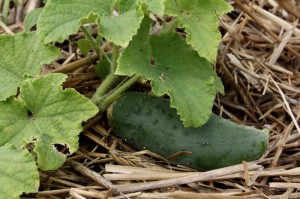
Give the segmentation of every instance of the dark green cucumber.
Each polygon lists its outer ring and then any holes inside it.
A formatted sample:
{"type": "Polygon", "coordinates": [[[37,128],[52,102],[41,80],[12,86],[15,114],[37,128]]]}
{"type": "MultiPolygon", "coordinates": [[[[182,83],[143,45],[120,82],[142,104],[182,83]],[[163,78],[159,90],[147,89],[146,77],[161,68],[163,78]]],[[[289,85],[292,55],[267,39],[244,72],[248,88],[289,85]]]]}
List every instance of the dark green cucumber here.
{"type": "Polygon", "coordinates": [[[260,130],[250,127],[236,124],[219,116],[212,114],[207,123],[200,127],[196,128],[185,128],[182,123],[174,108],[170,108],[170,104],[169,100],[151,96],[141,93],[126,93],[113,104],[109,114],[110,125],[114,133],[125,140],[131,145],[139,149],[145,148],[164,157],[168,157],[182,150],[193,152],[190,154],[182,154],[174,157],[171,161],[180,164],[202,170],[208,170],[232,165],[241,163],[243,160],[248,161],[252,161],[258,159],[266,150],[268,143],[268,132],[264,130],[260,130]]]}

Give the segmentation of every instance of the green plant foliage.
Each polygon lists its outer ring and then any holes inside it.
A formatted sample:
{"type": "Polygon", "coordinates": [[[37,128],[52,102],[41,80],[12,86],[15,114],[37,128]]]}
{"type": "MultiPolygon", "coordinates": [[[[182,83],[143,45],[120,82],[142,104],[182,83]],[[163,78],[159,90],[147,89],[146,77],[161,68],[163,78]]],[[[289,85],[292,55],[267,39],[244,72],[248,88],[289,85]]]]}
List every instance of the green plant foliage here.
{"type": "Polygon", "coordinates": [[[111,70],[111,66],[107,59],[105,58],[104,58],[100,60],[96,66],[95,72],[98,77],[102,79],[104,79],[109,75],[111,70]]]}
{"type": "Polygon", "coordinates": [[[160,16],[163,16],[165,7],[164,8],[164,4],[162,0],[140,0],[138,1],[146,5],[149,11],[160,16]]]}
{"type": "Polygon", "coordinates": [[[145,18],[138,33],[129,45],[120,56],[119,63],[116,74],[121,75],[128,75],[139,74],[151,81],[152,90],[154,94],[159,96],[167,94],[171,97],[171,106],[177,109],[185,126],[192,126],[197,127],[203,125],[208,120],[211,113],[214,99],[216,91],[222,91],[223,87],[209,62],[203,58],[199,57],[197,53],[185,43],[184,39],[175,33],[164,34],[157,36],[149,36],[150,19],[145,18]]]}
{"type": "Polygon", "coordinates": [[[39,8],[35,9],[28,13],[25,18],[24,23],[24,27],[26,32],[30,31],[30,29],[36,25],[38,20],[38,18],[43,9],[44,8],[39,8]]]}
{"type": "Polygon", "coordinates": [[[78,146],[78,134],[82,131],[81,122],[85,121],[96,114],[98,110],[97,107],[86,98],[73,89],[62,90],[61,86],[62,82],[66,79],[66,75],[62,74],[50,74],[36,79],[26,80],[20,85],[20,94],[18,99],[10,98],[5,101],[0,102],[0,146],[10,142],[15,146],[20,147],[33,142],[37,146],[33,149],[37,155],[39,168],[46,170],[58,169],[65,162],[65,156],[59,152],[54,148],[54,144],[59,144],[68,147],[70,153],[76,152],[78,146]]]}
{"type": "Polygon", "coordinates": [[[88,52],[92,50],[93,50],[93,42],[88,39],[81,39],[77,41],[77,45],[81,52],[84,56],[87,56],[88,52]]]}
{"type": "Polygon", "coordinates": [[[39,185],[39,176],[38,169],[35,162],[34,158],[27,150],[23,150],[17,149],[11,145],[7,144],[0,148],[0,198],[5,199],[19,199],[22,193],[26,193],[37,192],[39,185]]]}
{"type": "Polygon", "coordinates": [[[57,58],[60,54],[59,50],[52,46],[45,45],[37,38],[36,33],[24,33],[13,35],[0,35],[0,85],[6,85],[0,87],[0,100],[3,100],[11,96],[16,94],[17,88],[22,81],[32,76],[38,75],[43,64],[46,64],[57,58]]]}
{"type": "Polygon", "coordinates": [[[137,4],[137,0],[123,0],[119,1],[118,8],[118,16],[103,16],[97,20],[99,28],[99,33],[108,40],[112,42],[117,45],[124,47],[126,47],[134,35],[136,34],[144,15],[140,5],[137,4]]]}
{"type": "Polygon", "coordinates": [[[221,40],[221,36],[219,31],[217,27],[219,23],[218,17],[232,10],[231,6],[223,0],[211,0],[207,1],[191,0],[166,0],[165,3],[166,11],[165,9],[165,14],[173,16],[179,20],[181,26],[185,28],[187,35],[186,41],[198,52],[200,56],[205,58],[211,62],[215,62],[216,58],[217,52],[218,47],[221,40]]]}
{"type": "Polygon", "coordinates": [[[69,35],[77,33],[80,26],[84,21],[91,21],[93,18],[95,21],[95,16],[100,16],[111,15],[112,9],[115,2],[114,0],[84,0],[86,1],[78,0],[70,0],[66,1],[56,0],[49,0],[40,15],[37,25],[38,34],[41,39],[46,43],[55,42],[62,42],[67,39],[69,35]]]}

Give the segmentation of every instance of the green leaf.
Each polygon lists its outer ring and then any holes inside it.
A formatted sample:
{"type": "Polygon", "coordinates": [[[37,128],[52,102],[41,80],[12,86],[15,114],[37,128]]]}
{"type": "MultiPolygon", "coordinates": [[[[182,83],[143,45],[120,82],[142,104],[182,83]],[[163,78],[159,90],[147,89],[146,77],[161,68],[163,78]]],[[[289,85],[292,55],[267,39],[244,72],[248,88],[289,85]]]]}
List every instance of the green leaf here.
{"type": "Polygon", "coordinates": [[[26,150],[21,151],[20,149],[17,149],[11,145],[6,145],[0,147],[0,177],[1,175],[0,182],[0,198],[7,199],[19,199],[22,193],[30,193],[38,191],[39,183],[39,176],[38,169],[35,162],[34,157],[26,150]]]}
{"type": "Polygon", "coordinates": [[[232,10],[231,6],[223,0],[211,0],[207,1],[191,0],[165,0],[165,14],[176,17],[179,21],[181,26],[184,27],[187,34],[186,41],[198,52],[200,56],[205,58],[211,62],[215,62],[218,48],[219,44],[221,40],[221,35],[218,29],[219,22],[218,17],[232,10]]]}
{"type": "Polygon", "coordinates": [[[148,10],[152,12],[154,14],[156,14],[160,16],[163,16],[165,7],[164,8],[164,4],[162,0],[139,0],[139,1],[147,6],[148,10]]]}
{"type": "Polygon", "coordinates": [[[109,62],[106,58],[103,57],[97,64],[96,67],[95,72],[97,76],[103,80],[104,79],[110,74],[111,70],[111,66],[109,62]]]}
{"type": "Polygon", "coordinates": [[[119,59],[119,65],[115,74],[122,75],[129,75],[138,74],[151,81],[152,90],[154,94],[160,96],[166,94],[170,96],[171,100],[171,106],[176,108],[185,126],[192,126],[197,127],[203,125],[208,120],[211,113],[216,90],[216,83],[219,81],[211,65],[206,59],[202,58],[189,46],[185,43],[184,39],[175,33],[165,34],[157,36],[149,36],[149,26],[152,21],[146,18],[141,27],[138,33],[123,52],[119,59]]]}
{"type": "Polygon", "coordinates": [[[96,15],[97,16],[111,15],[113,5],[115,2],[115,0],[84,0],[86,1],[78,0],[70,0],[66,1],[56,0],[48,0],[39,18],[37,25],[37,30],[40,37],[45,43],[54,42],[56,41],[61,43],[62,42],[69,37],[69,35],[77,33],[78,30],[81,24],[85,22],[89,22],[96,19],[96,15]]]}
{"type": "Polygon", "coordinates": [[[37,153],[39,168],[46,170],[51,170],[56,169],[64,163],[65,156],[57,151],[54,147],[55,144],[66,146],[71,154],[77,150],[78,146],[78,134],[82,131],[81,122],[85,121],[97,113],[98,109],[90,100],[81,95],[73,89],[62,90],[61,85],[67,76],[63,74],[50,74],[36,79],[26,80],[20,85],[20,94],[18,99],[10,98],[5,101],[0,102],[0,146],[6,143],[10,143],[18,147],[21,147],[29,143],[35,143],[34,151],[37,153]]]}
{"type": "Polygon", "coordinates": [[[31,28],[37,24],[38,18],[43,9],[44,8],[37,8],[33,10],[26,15],[24,22],[24,27],[26,32],[29,32],[31,28]]]}
{"type": "Polygon", "coordinates": [[[32,33],[25,33],[13,35],[0,35],[0,85],[6,85],[0,87],[0,100],[4,100],[10,96],[15,95],[17,91],[17,87],[19,86],[21,82],[31,76],[35,76],[39,74],[43,64],[46,64],[57,58],[61,54],[57,48],[43,44],[37,37],[36,33],[34,32],[32,33]]]}
{"type": "Polygon", "coordinates": [[[137,0],[123,0],[119,1],[118,10],[118,16],[103,16],[97,20],[99,28],[99,33],[108,40],[112,42],[117,45],[124,47],[126,47],[132,38],[136,34],[144,15],[141,6],[137,4],[137,0]]]}
{"type": "Polygon", "coordinates": [[[81,52],[84,56],[87,56],[88,52],[92,50],[93,48],[93,42],[88,39],[80,39],[77,41],[77,45],[81,52]]]}

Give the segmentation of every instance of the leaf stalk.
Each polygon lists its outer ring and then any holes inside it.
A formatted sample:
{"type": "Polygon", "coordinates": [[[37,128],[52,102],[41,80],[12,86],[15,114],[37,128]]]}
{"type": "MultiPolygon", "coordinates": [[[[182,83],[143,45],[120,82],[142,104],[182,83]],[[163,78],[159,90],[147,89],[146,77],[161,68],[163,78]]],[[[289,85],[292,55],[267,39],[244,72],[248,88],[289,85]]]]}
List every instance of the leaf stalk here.
{"type": "Polygon", "coordinates": [[[113,48],[113,56],[111,66],[111,71],[110,73],[104,80],[98,88],[91,99],[94,104],[98,105],[102,103],[104,96],[107,92],[112,86],[116,82],[119,80],[119,76],[114,74],[116,70],[117,66],[117,61],[119,57],[119,50],[118,46],[114,45],[113,48]]]}
{"type": "Polygon", "coordinates": [[[102,112],[106,111],[106,110],[111,103],[115,101],[117,97],[118,97],[125,91],[133,84],[142,77],[139,75],[134,75],[130,78],[113,92],[106,97],[105,98],[102,102],[102,103],[98,105],[99,107],[99,111],[102,112]]]}

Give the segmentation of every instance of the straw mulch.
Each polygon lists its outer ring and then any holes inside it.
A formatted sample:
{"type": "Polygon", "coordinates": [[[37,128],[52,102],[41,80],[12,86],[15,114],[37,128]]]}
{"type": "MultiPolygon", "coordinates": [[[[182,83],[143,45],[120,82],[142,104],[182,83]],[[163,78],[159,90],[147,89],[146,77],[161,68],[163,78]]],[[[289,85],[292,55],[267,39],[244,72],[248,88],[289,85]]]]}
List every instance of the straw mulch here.
{"type": "MultiPolygon", "coordinates": [[[[270,142],[267,152],[258,161],[205,172],[197,172],[192,169],[166,163],[165,159],[148,151],[136,151],[114,136],[110,130],[105,116],[98,115],[85,124],[80,141],[81,148],[68,159],[67,163],[57,171],[45,172],[40,173],[41,185],[38,193],[25,196],[22,198],[140,198],[202,198],[206,199],[257,198],[300,198],[300,168],[298,162],[300,158],[299,145],[300,131],[299,127],[300,107],[300,3],[295,0],[267,0],[245,1],[234,0],[230,2],[234,8],[234,12],[220,18],[220,29],[223,36],[223,40],[220,46],[218,59],[215,67],[225,86],[226,92],[225,96],[220,95],[216,96],[214,111],[219,114],[236,122],[261,128],[266,127],[270,129],[270,142]]],[[[44,73],[54,71],[66,73],[70,76],[64,87],[72,87],[89,97],[101,81],[94,76],[95,57],[85,58],[81,57],[73,43],[67,42],[58,46],[62,49],[63,56],[44,69],[44,73]]],[[[9,19],[9,25],[0,24],[0,34],[11,34],[22,31],[22,22],[24,15],[32,9],[41,5],[41,1],[25,1],[18,5],[11,4],[9,19]]],[[[83,36],[79,34],[71,37],[72,42],[83,36]]],[[[109,51],[109,44],[102,47],[109,51]]]]}

